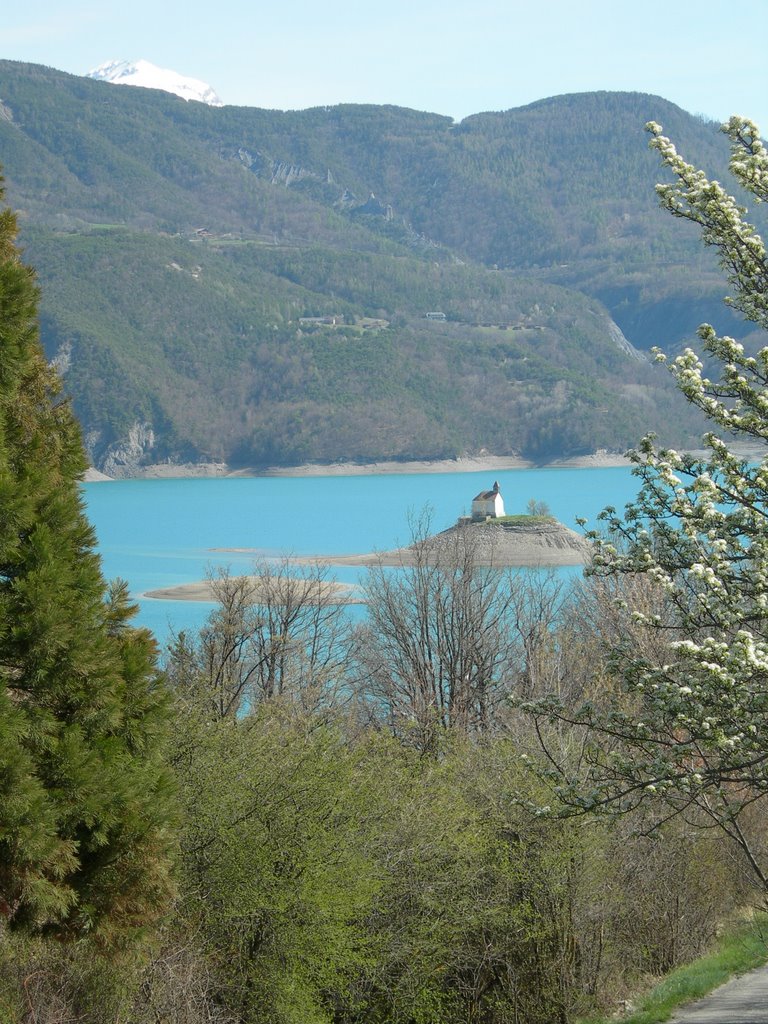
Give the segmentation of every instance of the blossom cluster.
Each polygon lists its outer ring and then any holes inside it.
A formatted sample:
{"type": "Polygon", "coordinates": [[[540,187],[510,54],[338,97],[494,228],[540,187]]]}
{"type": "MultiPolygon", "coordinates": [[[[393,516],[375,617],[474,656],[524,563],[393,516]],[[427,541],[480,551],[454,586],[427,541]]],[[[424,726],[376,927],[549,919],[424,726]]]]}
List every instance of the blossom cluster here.
{"type": "MultiPolygon", "coordinates": [[[[768,442],[768,344],[749,353],[741,343],[704,323],[699,329],[705,360],[690,348],[670,361],[658,350],[655,359],[667,365],[683,395],[709,418],[713,429],[704,436],[705,456],[698,458],[659,447],[647,436],[630,456],[641,484],[638,497],[621,515],[609,508],[601,514],[603,532],[593,531],[592,574],[613,579],[643,577],[656,595],[655,605],[634,607],[623,593],[616,597],[617,606],[649,642],[638,647],[635,634],[611,653],[625,696],[614,705],[548,712],[587,728],[590,777],[560,787],[560,797],[585,809],[627,809],[650,797],[664,800],[676,813],[696,808],[739,843],[767,892],[768,870],[738,824],[740,811],[768,792],[768,452],[755,463],[734,452],[731,439],[768,442]],[[718,367],[716,380],[706,374],[704,365],[718,367]]],[[[704,242],[716,248],[731,290],[726,302],[759,328],[768,331],[768,260],[762,238],[745,217],[745,209],[718,183],[684,160],[658,124],[650,122],[651,143],[675,180],[657,187],[658,199],[672,214],[700,225],[704,242]]],[[[758,203],[768,199],[768,155],[754,123],[733,117],[722,129],[731,141],[730,171],[758,203]]]]}

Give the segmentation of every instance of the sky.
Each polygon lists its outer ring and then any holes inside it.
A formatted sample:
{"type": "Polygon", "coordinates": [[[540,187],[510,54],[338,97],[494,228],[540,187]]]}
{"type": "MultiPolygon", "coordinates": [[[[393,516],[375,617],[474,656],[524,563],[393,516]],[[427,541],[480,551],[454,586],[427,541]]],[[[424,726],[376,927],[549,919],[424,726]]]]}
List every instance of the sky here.
{"type": "Polygon", "coordinates": [[[563,93],[599,90],[627,90],[658,94],[691,112],[721,121],[736,113],[752,118],[768,134],[768,0],[698,0],[693,5],[667,0],[398,0],[375,4],[364,0],[270,0],[35,0],[34,4],[8,4],[0,23],[0,58],[38,63],[80,75],[111,59],[145,60],[209,83],[225,103],[281,109],[295,109],[346,102],[399,105],[461,118],[481,111],[504,110],[563,93]]]}

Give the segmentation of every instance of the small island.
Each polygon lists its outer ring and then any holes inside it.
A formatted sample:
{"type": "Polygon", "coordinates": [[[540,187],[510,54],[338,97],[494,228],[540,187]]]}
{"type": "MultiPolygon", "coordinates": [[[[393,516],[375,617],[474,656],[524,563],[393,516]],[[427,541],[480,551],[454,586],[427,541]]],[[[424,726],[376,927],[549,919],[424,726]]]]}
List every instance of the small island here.
{"type": "MultiPolygon", "coordinates": [[[[474,563],[481,567],[514,568],[539,568],[584,565],[591,549],[585,538],[553,517],[545,504],[530,500],[525,514],[506,515],[498,480],[490,490],[482,491],[473,498],[470,515],[461,515],[455,525],[427,539],[426,543],[439,547],[443,544],[448,545],[457,531],[471,530],[476,531],[477,547],[474,563]]],[[[416,563],[419,554],[416,544],[388,551],[346,555],[297,556],[293,559],[298,565],[320,561],[333,566],[367,566],[379,564],[389,567],[409,567],[416,563]]]]}
{"type": "MultiPolygon", "coordinates": [[[[287,561],[298,566],[315,564],[363,568],[376,565],[407,568],[415,565],[423,556],[423,545],[428,545],[438,554],[443,548],[447,554],[459,531],[473,531],[472,539],[477,541],[473,557],[477,567],[514,568],[551,568],[585,565],[590,551],[588,542],[580,535],[557,520],[543,503],[530,500],[525,514],[506,514],[499,485],[496,481],[490,491],[482,491],[472,500],[472,514],[459,516],[456,524],[415,544],[390,550],[351,554],[312,554],[291,556],[287,561]]],[[[201,581],[149,591],[143,597],[162,600],[214,601],[210,583],[201,581]]],[[[321,603],[360,604],[364,599],[361,591],[353,585],[336,583],[325,585],[333,588],[311,598],[321,603]]],[[[223,547],[211,549],[217,553],[252,554],[256,558],[264,558],[264,551],[254,547],[223,547]]],[[[259,600],[259,578],[253,576],[254,602],[259,600]]]]}

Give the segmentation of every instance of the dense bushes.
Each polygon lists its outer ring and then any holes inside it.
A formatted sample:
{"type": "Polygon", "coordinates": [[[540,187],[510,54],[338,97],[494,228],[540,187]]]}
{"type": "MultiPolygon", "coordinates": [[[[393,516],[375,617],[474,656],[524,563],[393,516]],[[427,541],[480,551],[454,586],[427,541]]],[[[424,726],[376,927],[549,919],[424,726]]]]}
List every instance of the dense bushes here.
{"type": "Polygon", "coordinates": [[[613,825],[538,815],[530,809],[552,799],[518,756],[519,746],[503,735],[476,744],[454,737],[438,759],[428,758],[377,731],[361,730],[340,712],[323,716],[274,700],[246,720],[199,723],[181,747],[178,762],[188,812],[183,841],[183,898],[178,911],[201,948],[212,997],[240,1019],[256,1022],[411,1022],[443,1024],[569,1021],[592,1005],[609,1005],[643,976],[662,973],[705,949],[718,925],[738,904],[744,894],[722,841],[674,823],[650,838],[635,831],[648,823],[625,821],[613,825]]]}
{"type": "MultiPolygon", "coordinates": [[[[205,978],[205,1004],[238,1021],[335,1024],[443,1024],[571,1021],[591,1007],[612,1004],[643,977],[662,973],[706,949],[720,923],[740,905],[746,890],[729,851],[717,836],[677,819],[664,824],[646,814],[611,820],[561,816],[527,719],[497,700],[490,721],[468,716],[433,722],[437,735],[426,749],[360,676],[370,632],[332,631],[347,653],[322,680],[331,689],[321,701],[302,669],[301,644],[318,640],[310,622],[272,635],[295,668],[276,691],[240,682],[259,678],[269,652],[261,632],[270,612],[262,591],[253,616],[236,602],[238,581],[223,578],[222,604],[197,642],[187,636],[173,646],[169,668],[180,706],[173,760],[185,809],[181,840],[181,893],[168,943],[148,972],[129,1019],[144,1022],[156,985],[169,997],[168,958],[197,966],[192,973],[205,978]],[[221,683],[226,678],[232,692],[247,693],[247,703],[221,704],[221,683]],[[212,636],[217,632],[237,661],[227,665],[212,636]]],[[[592,588],[567,598],[552,580],[521,579],[513,596],[517,628],[504,652],[505,692],[529,693],[556,683],[575,700],[584,693],[579,680],[601,670],[600,641],[587,629],[591,616],[600,617],[603,594],[592,588]]],[[[429,572],[448,575],[434,627],[408,623],[415,651],[439,653],[439,622],[471,607],[482,616],[443,557],[429,572]]],[[[577,731],[559,736],[560,750],[576,767],[584,746],[577,731]]],[[[435,595],[416,578],[413,595],[432,602],[435,595]]],[[[382,602],[381,583],[373,577],[372,599],[382,602]]]]}
{"type": "MultiPolygon", "coordinates": [[[[392,716],[386,691],[370,688],[360,667],[377,660],[370,631],[343,627],[344,611],[319,608],[305,597],[328,576],[314,567],[294,579],[284,565],[249,604],[238,579],[218,577],[220,605],[199,637],[178,637],[169,653],[168,676],[177,705],[170,756],[182,807],[175,907],[151,945],[104,959],[88,941],[66,949],[5,934],[0,949],[0,977],[8,1021],[57,1021],[67,1012],[87,1024],[110,1020],[178,1024],[466,1024],[566,1024],[593,1007],[614,1005],[638,980],[664,972],[707,948],[718,927],[747,898],[742,873],[723,839],[680,818],[665,823],[645,811],[615,819],[561,815],[530,721],[504,697],[555,690],[573,703],[596,685],[609,700],[611,668],[600,653],[622,621],[610,622],[602,588],[588,587],[566,595],[554,580],[517,575],[511,599],[515,612],[488,716],[460,715],[433,721],[430,744],[416,743],[405,713],[392,716]],[[286,601],[302,613],[277,618],[286,601]]],[[[470,563],[474,585],[443,557],[412,585],[415,598],[433,602],[435,575],[446,574],[433,622],[410,623],[413,657],[439,654],[440,622],[464,615],[466,630],[482,635],[500,609],[477,598],[488,593],[483,570],[470,563]]],[[[581,731],[553,727],[546,741],[577,772],[585,749],[581,731]]],[[[374,572],[371,599],[385,600],[374,572]]]]}

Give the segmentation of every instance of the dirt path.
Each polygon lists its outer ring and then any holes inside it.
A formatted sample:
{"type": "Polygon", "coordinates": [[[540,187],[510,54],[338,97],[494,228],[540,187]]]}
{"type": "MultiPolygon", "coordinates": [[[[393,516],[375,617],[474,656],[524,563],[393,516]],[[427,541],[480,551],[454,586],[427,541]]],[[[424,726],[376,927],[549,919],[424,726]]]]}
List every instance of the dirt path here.
{"type": "Polygon", "coordinates": [[[679,1011],[671,1018],[668,1024],[768,1024],[768,966],[764,966],[740,977],[732,979],[709,995],[679,1011]]]}

